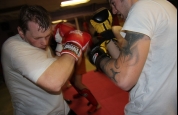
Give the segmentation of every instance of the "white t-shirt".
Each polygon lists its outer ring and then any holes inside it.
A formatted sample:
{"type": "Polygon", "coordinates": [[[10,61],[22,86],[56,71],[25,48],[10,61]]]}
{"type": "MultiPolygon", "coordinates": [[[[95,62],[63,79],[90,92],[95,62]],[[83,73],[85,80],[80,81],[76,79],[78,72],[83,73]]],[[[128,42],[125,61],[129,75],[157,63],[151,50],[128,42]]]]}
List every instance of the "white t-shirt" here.
{"type": "Polygon", "coordinates": [[[64,101],[62,93],[57,94],[59,95],[54,95],[47,92],[39,87],[35,84],[44,71],[57,59],[55,58],[49,58],[46,51],[43,50],[32,46],[28,43],[21,39],[20,35],[16,35],[6,40],[7,41],[3,44],[2,51],[2,55],[1,59],[3,68],[4,75],[7,86],[10,92],[12,98],[12,102],[14,110],[14,114],[17,115],[67,115],[69,111],[69,108],[65,101],[64,101]]]}
{"type": "Polygon", "coordinates": [[[134,4],[134,5],[131,9],[122,30],[127,30],[145,34],[150,37],[151,41],[149,53],[144,67],[139,79],[137,83],[130,93],[130,102],[126,105],[125,112],[126,115],[177,115],[177,9],[171,4],[165,0],[140,0],[134,4]]]}

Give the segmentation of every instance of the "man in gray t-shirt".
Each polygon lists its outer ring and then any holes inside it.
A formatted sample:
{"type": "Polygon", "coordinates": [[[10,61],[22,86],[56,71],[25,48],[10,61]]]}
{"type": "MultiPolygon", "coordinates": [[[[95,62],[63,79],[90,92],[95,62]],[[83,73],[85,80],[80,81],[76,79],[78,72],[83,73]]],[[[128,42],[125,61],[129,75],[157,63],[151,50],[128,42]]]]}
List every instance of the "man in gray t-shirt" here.
{"type": "Polygon", "coordinates": [[[14,115],[75,115],[75,112],[70,111],[69,107],[64,100],[62,95],[61,88],[69,78],[74,68],[75,63],[77,62],[81,55],[83,47],[89,42],[91,36],[85,37],[85,43],[84,41],[84,37],[82,32],[78,31],[72,31],[71,33],[67,33],[66,40],[64,44],[67,48],[62,51],[62,55],[59,57],[52,57],[52,53],[49,49],[48,45],[51,37],[51,20],[47,11],[43,7],[39,6],[30,6],[24,5],[20,12],[19,19],[18,34],[6,40],[2,48],[2,55],[1,59],[5,80],[6,83],[12,98],[12,102],[14,110],[14,115]],[[78,50],[80,52],[74,52],[78,50]]]}

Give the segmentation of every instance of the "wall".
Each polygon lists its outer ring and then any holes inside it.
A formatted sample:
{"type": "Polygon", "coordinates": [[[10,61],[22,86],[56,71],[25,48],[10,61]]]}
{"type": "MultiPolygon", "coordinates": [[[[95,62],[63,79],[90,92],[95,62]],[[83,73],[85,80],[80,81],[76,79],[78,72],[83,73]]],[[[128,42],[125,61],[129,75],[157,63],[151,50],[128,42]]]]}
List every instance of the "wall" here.
{"type": "MultiPolygon", "coordinates": [[[[1,51],[2,45],[7,38],[9,38],[9,37],[14,35],[17,34],[17,29],[18,21],[16,20],[12,20],[14,21],[6,22],[1,22],[0,25],[0,51],[1,51]]],[[[0,83],[3,82],[3,75],[1,63],[0,64],[0,83]]],[[[1,58],[1,53],[0,54],[0,60],[1,58]]]]}

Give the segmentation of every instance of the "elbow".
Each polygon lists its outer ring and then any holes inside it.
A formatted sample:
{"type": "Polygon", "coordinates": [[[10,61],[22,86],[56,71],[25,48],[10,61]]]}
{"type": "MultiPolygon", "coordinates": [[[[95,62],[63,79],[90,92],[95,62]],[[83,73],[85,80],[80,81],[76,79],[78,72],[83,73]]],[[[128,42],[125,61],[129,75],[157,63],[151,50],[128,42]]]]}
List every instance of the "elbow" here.
{"type": "Polygon", "coordinates": [[[125,91],[129,91],[131,88],[128,86],[124,84],[120,85],[122,84],[120,84],[117,86],[121,88],[121,89],[125,91]]]}
{"type": "Polygon", "coordinates": [[[62,85],[58,84],[52,84],[48,87],[48,91],[52,93],[59,93],[61,91],[62,87],[62,85]]]}
{"type": "Polygon", "coordinates": [[[62,83],[51,82],[47,82],[47,83],[40,84],[38,83],[39,86],[46,91],[52,94],[56,94],[57,92],[57,94],[61,91],[62,87],[62,83]]]}
{"type": "Polygon", "coordinates": [[[41,88],[48,92],[53,93],[57,93],[61,92],[61,90],[66,81],[67,80],[63,79],[53,76],[49,76],[45,75],[47,76],[42,76],[37,80],[36,84],[41,88]]]}
{"type": "Polygon", "coordinates": [[[123,81],[117,82],[117,86],[121,88],[123,90],[128,92],[129,91],[133,88],[134,85],[130,85],[132,84],[128,81],[127,80],[123,81]]]}

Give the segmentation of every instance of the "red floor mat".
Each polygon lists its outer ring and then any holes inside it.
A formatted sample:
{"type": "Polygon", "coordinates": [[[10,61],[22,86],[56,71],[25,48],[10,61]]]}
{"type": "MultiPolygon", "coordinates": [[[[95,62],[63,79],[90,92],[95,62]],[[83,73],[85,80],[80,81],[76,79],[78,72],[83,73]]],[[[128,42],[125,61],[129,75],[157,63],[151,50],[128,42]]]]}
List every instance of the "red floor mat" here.
{"type": "MultiPolygon", "coordinates": [[[[111,80],[101,73],[92,71],[83,75],[83,82],[91,91],[101,105],[102,108],[97,111],[91,115],[124,115],[124,108],[128,101],[129,97],[128,98],[128,93],[122,90],[114,84],[111,80]]],[[[64,97],[72,100],[72,104],[70,106],[77,114],[78,115],[88,115],[87,112],[87,111],[90,107],[91,106],[87,106],[88,101],[83,97],[82,97],[78,99],[73,99],[72,96],[77,93],[73,87],[72,87],[64,91],[64,97]]]]}

